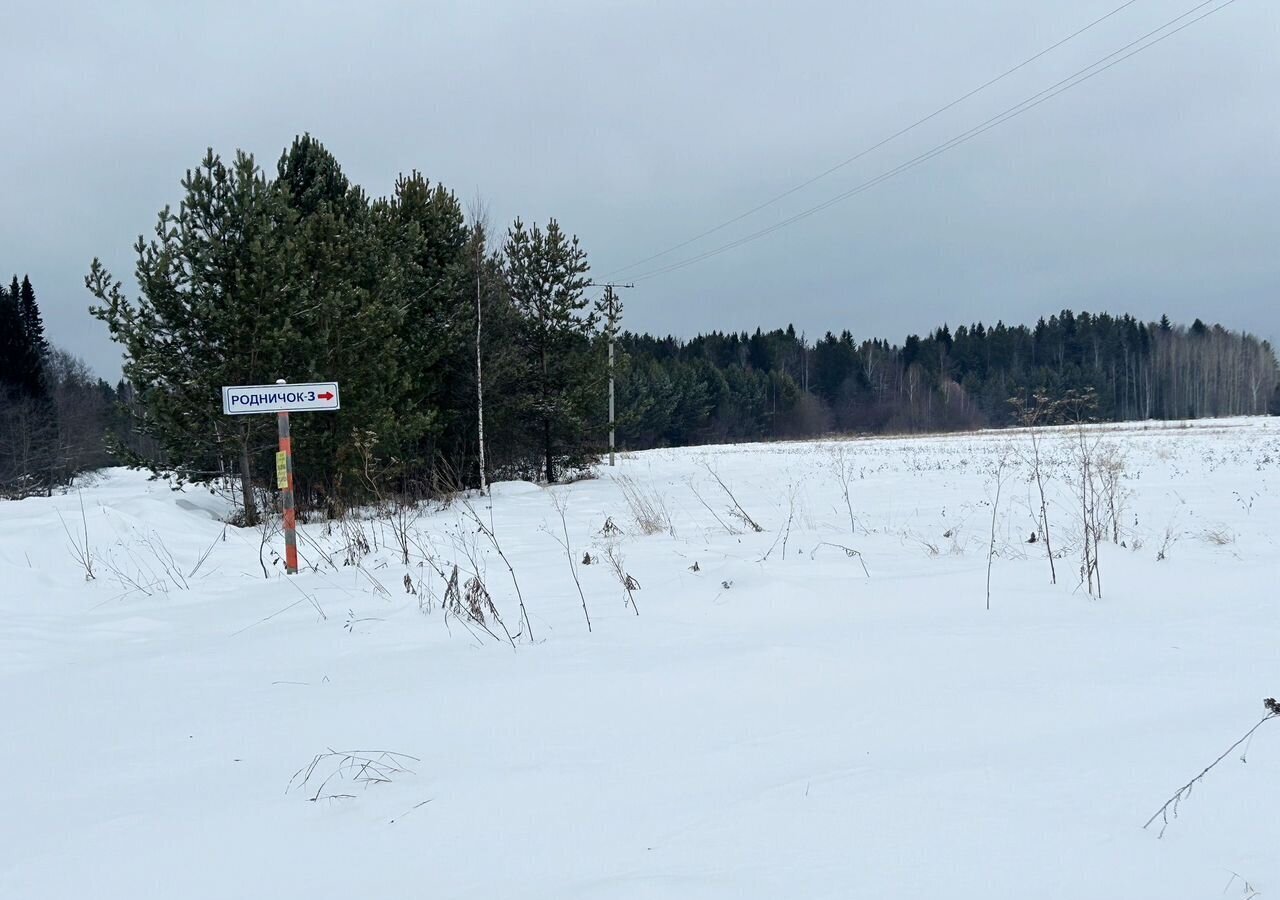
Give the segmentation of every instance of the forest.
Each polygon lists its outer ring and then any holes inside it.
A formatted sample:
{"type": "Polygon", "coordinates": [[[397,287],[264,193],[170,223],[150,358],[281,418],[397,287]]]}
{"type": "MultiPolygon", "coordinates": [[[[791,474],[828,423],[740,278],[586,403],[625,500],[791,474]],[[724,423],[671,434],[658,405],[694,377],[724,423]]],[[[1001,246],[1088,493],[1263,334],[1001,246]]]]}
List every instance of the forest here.
{"type": "Polygon", "coordinates": [[[211,150],[181,179],[182,194],[134,244],[136,296],[95,259],[85,279],[93,316],[104,322],[123,353],[123,376],[113,387],[46,340],[33,285],[25,278],[0,291],[0,494],[10,497],[49,492],[109,462],[145,468],[177,483],[235,482],[247,525],[270,500],[276,425],[273,416],[224,416],[219,395],[222,385],[338,380],[344,404],[339,412],[294,417],[295,480],[300,508],[328,512],[390,496],[423,497],[513,477],[552,481],[577,476],[592,465],[607,442],[608,345],[616,344],[617,435],[620,449],[847,434],[954,430],[1011,425],[1033,392],[1052,397],[1090,390],[1101,420],[1174,419],[1280,413],[1276,355],[1268,341],[1197,319],[1190,325],[1064,310],[1029,325],[946,324],[895,343],[846,329],[814,339],[788,328],[659,337],[626,330],[623,303],[591,282],[588,252],[557,220],[494,226],[481,203],[463,204],[453,192],[415,171],[399,178],[390,197],[372,198],[345,177],[336,158],[316,139],[304,134],[282,153],[270,174],[240,150],[228,162],[211,150]]]}
{"type": "Polygon", "coordinates": [[[766,332],[701,335],[690,340],[624,334],[620,339],[630,366],[622,385],[630,440],[636,447],[727,440],[809,437],[820,434],[936,431],[1017,424],[1017,403],[1040,391],[1053,397],[1091,389],[1098,397],[1096,415],[1102,420],[1182,419],[1275,413],[1279,403],[1275,350],[1265,341],[1197,320],[1189,327],[1175,326],[1165,316],[1157,323],[1142,323],[1131,317],[1063,310],[1032,327],[976,324],[940,327],[926,336],[908,335],[900,345],[877,339],[856,340],[848,330],[809,342],[792,327],[766,332]]]}
{"type": "Polygon", "coordinates": [[[50,493],[55,488],[70,484],[78,474],[113,463],[108,436],[126,429],[118,395],[109,384],[93,375],[83,362],[66,352],[49,345],[34,288],[28,277],[14,278],[7,288],[0,284],[0,499],[50,493]]]}

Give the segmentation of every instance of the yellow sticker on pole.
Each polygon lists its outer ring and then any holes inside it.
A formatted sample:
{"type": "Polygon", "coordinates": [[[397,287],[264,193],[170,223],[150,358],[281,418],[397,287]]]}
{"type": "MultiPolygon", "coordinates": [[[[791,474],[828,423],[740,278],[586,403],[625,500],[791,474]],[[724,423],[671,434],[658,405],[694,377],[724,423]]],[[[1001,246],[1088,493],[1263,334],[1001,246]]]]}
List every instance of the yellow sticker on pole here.
{"type": "Polygon", "coordinates": [[[285,452],[281,451],[276,453],[276,464],[277,486],[280,489],[285,489],[289,487],[288,474],[288,458],[285,452]]]}

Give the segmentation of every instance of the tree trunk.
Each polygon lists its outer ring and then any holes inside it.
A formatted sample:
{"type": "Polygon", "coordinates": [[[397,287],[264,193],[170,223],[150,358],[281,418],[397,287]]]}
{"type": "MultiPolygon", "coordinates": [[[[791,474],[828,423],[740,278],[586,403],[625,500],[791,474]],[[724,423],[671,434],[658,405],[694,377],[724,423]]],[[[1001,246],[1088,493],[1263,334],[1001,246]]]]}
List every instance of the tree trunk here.
{"type": "Polygon", "coordinates": [[[552,429],[549,379],[547,350],[544,339],[540,352],[541,362],[541,386],[543,429],[543,443],[546,481],[548,485],[554,484],[554,465],[551,433],[552,429]]]}
{"type": "Polygon", "coordinates": [[[482,312],[481,267],[483,263],[480,251],[480,245],[477,239],[476,310],[476,346],[477,398],[477,422],[480,490],[482,495],[488,493],[486,477],[483,388],[482,359],[482,312]]]}
{"type": "Polygon", "coordinates": [[[543,436],[545,463],[545,474],[548,485],[554,483],[554,466],[551,439],[551,425],[549,415],[545,415],[543,422],[543,436]]]}
{"type": "Polygon", "coordinates": [[[247,433],[242,441],[240,457],[240,477],[245,526],[254,526],[258,524],[258,518],[253,491],[249,445],[249,437],[247,433]]]}

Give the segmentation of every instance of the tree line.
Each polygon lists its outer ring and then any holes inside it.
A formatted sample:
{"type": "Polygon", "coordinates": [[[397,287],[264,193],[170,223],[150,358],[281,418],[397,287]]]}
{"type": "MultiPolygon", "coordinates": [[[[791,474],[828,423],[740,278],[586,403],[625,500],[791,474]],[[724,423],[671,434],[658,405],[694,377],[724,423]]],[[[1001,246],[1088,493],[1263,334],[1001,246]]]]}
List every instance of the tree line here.
{"type": "Polygon", "coordinates": [[[48,343],[35,289],[27,275],[20,280],[15,275],[7,288],[0,286],[0,498],[14,498],[47,493],[71,483],[78,474],[110,464],[106,435],[119,421],[116,392],[105,382],[93,376],[82,361],[48,343]]]}
{"type": "MultiPolygon", "coordinates": [[[[1198,321],[1190,327],[1065,311],[1031,327],[972,324],[907,337],[901,344],[830,333],[813,342],[792,329],[663,338],[620,330],[621,305],[593,297],[589,261],[582,244],[555,221],[493,227],[479,202],[466,207],[453,192],[415,171],[400,177],[388,197],[372,198],[345,176],[337,160],[318,140],[303,134],[266,171],[246,152],[225,160],[211,150],[183,177],[179,202],[160,211],[151,232],[135,242],[134,296],[96,259],[86,277],[92,308],[124,351],[124,380],[113,390],[46,346],[33,325],[25,325],[23,285],[0,308],[5,389],[24,403],[28,422],[54,421],[59,383],[87,385],[104,406],[90,415],[93,453],[70,465],[72,438],[49,438],[46,456],[5,455],[6,473],[51,487],[91,458],[147,467],[181,482],[235,481],[245,523],[255,522],[273,487],[276,424],[272,415],[225,416],[219,392],[224,385],[337,380],[342,386],[342,410],[293,416],[296,494],[300,507],[335,514],[348,505],[392,496],[419,496],[483,484],[487,478],[560,479],[591,466],[607,438],[607,345],[616,337],[618,436],[624,450],[715,441],[805,437],[835,432],[919,431],[1012,424],[1011,397],[1094,389],[1102,419],[1165,418],[1264,413],[1280,404],[1275,354],[1267,342],[1198,321]]],[[[20,430],[0,422],[6,449],[20,430]]]]}
{"type": "Polygon", "coordinates": [[[909,432],[1016,425],[1014,400],[1026,401],[1037,391],[1058,397],[1091,390],[1097,396],[1097,416],[1104,420],[1172,419],[1280,413],[1280,387],[1274,350],[1267,341],[1196,320],[1190,327],[1174,326],[1167,317],[1149,325],[1131,317],[1063,311],[1031,327],[975,324],[939,328],[924,337],[910,334],[900,346],[880,339],[855,340],[849,330],[810,341],[790,327],[769,332],[708,334],[685,340],[624,333],[621,339],[630,366],[621,391],[628,440],[637,446],[672,445],[727,440],[806,437],[831,432],[909,432]]]}

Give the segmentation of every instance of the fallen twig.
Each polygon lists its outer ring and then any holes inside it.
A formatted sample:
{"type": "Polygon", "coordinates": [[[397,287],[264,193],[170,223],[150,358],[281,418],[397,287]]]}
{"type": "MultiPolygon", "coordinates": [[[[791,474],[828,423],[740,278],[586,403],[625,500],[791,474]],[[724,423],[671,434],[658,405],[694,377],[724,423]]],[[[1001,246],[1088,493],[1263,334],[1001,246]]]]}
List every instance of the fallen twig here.
{"type": "Polygon", "coordinates": [[[1175,792],[1147,821],[1142,828],[1146,829],[1158,819],[1163,822],[1157,838],[1162,837],[1169,824],[1170,815],[1176,819],[1180,803],[1190,795],[1195,785],[1239,746],[1247,741],[1266,722],[1280,717],[1280,703],[1273,698],[1267,698],[1263,704],[1268,713],[1209,765],[1175,792]]]}

